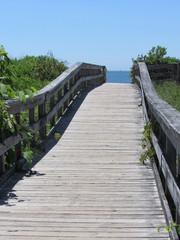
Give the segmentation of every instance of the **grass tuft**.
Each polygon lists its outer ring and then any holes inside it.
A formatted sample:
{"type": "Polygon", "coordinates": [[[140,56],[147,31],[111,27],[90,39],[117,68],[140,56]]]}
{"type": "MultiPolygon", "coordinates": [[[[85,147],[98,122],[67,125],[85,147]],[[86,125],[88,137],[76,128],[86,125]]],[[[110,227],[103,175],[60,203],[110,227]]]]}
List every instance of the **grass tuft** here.
{"type": "Polygon", "coordinates": [[[162,84],[159,84],[153,83],[156,91],[159,96],[165,101],[171,105],[173,107],[179,111],[180,111],[180,85],[174,81],[166,81],[162,84]]]}

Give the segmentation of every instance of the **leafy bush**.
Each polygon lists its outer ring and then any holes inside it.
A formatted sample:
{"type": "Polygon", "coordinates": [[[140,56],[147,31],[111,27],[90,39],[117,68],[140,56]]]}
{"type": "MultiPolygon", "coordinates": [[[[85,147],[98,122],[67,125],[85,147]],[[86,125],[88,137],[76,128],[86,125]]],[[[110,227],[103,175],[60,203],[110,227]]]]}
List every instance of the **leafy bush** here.
{"type": "Polygon", "coordinates": [[[140,161],[143,165],[148,159],[152,159],[155,155],[155,151],[152,143],[152,136],[151,138],[152,130],[152,124],[149,120],[144,127],[143,135],[144,135],[142,139],[142,146],[144,150],[145,151],[141,154],[140,161]]]}
{"type": "Polygon", "coordinates": [[[40,79],[41,81],[48,80],[50,81],[55,79],[58,76],[64,71],[67,69],[67,68],[64,63],[65,62],[60,62],[56,59],[53,56],[51,52],[49,55],[45,56],[41,56],[37,57],[37,64],[34,70],[34,77],[36,77],[40,79]]]}
{"type": "Polygon", "coordinates": [[[142,55],[144,54],[138,55],[138,57],[136,59],[132,58],[133,64],[133,65],[138,63],[139,62],[145,62],[147,64],[164,64],[162,63],[172,64],[179,63],[180,61],[180,59],[173,57],[166,56],[167,54],[167,49],[158,45],[157,47],[152,47],[152,49],[146,54],[148,55],[142,55]]]}
{"type": "MultiPolygon", "coordinates": [[[[24,97],[27,92],[30,94],[33,95],[33,91],[37,89],[33,88],[31,89],[27,89],[27,91],[28,92],[20,91],[15,92],[11,86],[13,82],[12,79],[13,74],[10,70],[11,61],[8,57],[7,53],[2,45],[1,47],[0,45],[0,143],[3,144],[6,139],[17,132],[21,134],[22,132],[26,132],[28,139],[28,144],[26,144],[26,150],[24,147],[23,151],[23,155],[26,160],[30,162],[31,162],[33,157],[33,153],[31,149],[30,148],[30,144],[29,140],[32,135],[30,130],[25,129],[23,125],[21,127],[17,122],[15,116],[11,115],[8,114],[7,107],[4,102],[3,100],[5,100],[14,97],[18,98],[18,95],[21,93],[22,100],[24,100],[24,97]],[[31,153],[31,155],[29,154],[27,153],[31,153]]],[[[15,148],[13,147],[7,151],[4,155],[5,166],[6,170],[14,164],[16,160],[15,153],[15,148]]]]}
{"type": "Polygon", "coordinates": [[[55,59],[52,53],[47,54],[49,55],[43,56],[43,55],[35,57],[36,56],[25,56],[24,58],[20,59],[12,59],[8,70],[15,73],[10,84],[15,90],[20,90],[24,89],[29,88],[29,86],[37,88],[35,89],[40,89],[56,78],[64,71],[67,69],[65,62],[55,59]]]}
{"type": "Polygon", "coordinates": [[[12,84],[12,80],[11,78],[12,74],[8,67],[10,64],[10,60],[3,46],[0,46],[0,100],[9,99],[7,98],[14,97],[15,95],[15,93],[9,84],[13,85],[12,84]]]}
{"type": "MultiPolygon", "coordinates": [[[[23,156],[29,163],[32,161],[34,155],[31,149],[31,142],[34,133],[29,129],[27,129],[25,121],[26,116],[22,114],[21,117],[21,127],[17,122],[15,116],[8,114],[7,107],[4,103],[3,99],[4,100],[12,98],[18,98],[22,101],[26,102],[25,94],[29,95],[32,100],[34,92],[37,93],[36,88],[40,89],[60,75],[63,71],[67,69],[65,63],[54,58],[52,54],[45,56],[40,56],[36,57],[32,56],[27,56],[21,59],[9,59],[8,55],[3,46],[0,46],[0,143],[3,144],[6,139],[10,136],[14,134],[24,132],[28,138],[22,142],[22,146],[23,156]]],[[[15,152],[15,148],[13,147],[4,154],[5,166],[6,170],[13,165],[16,161],[15,152]]]]}

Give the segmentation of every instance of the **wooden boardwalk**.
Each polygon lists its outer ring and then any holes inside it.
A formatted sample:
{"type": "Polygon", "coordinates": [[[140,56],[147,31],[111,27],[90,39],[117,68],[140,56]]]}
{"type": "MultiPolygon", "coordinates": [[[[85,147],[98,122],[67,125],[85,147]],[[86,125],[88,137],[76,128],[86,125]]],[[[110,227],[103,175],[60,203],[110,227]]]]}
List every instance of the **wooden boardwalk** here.
{"type": "Polygon", "coordinates": [[[131,240],[140,239],[165,240],[169,239],[169,234],[162,230],[159,234],[156,228],[166,225],[158,194],[152,169],[150,165],[144,166],[140,165],[139,160],[142,151],[141,142],[143,127],[143,121],[140,95],[135,86],[123,84],[105,84],[89,92],[71,121],[71,116],[67,116],[65,126],[69,120],[69,125],[59,142],[35,165],[36,174],[31,176],[24,176],[20,173],[16,173],[1,189],[0,222],[0,240],[18,240],[35,239],[39,240],[72,239],[86,240],[91,239],[112,239],[131,240]]]}

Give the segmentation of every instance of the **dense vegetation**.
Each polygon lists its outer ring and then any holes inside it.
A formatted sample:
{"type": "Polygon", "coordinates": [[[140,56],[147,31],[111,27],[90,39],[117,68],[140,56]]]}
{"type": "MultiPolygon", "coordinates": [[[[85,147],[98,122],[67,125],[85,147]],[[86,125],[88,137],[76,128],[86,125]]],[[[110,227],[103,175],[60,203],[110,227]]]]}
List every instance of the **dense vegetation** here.
{"type": "MultiPolygon", "coordinates": [[[[22,134],[22,132],[26,133],[27,139],[23,143],[23,157],[29,162],[31,162],[33,158],[33,153],[31,149],[31,140],[34,134],[32,130],[26,128],[25,120],[26,118],[25,114],[21,116],[21,126],[19,125],[15,116],[9,115],[4,100],[12,98],[18,98],[22,101],[27,101],[25,96],[27,93],[32,100],[33,94],[37,93],[37,89],[40,89],[53,80],[63,72],[67,67],[64,62],[55,59],[51,53],[45,56],[40,56],[36,57],[32,56],[27,56],[21,59],[9,59],[8,54],[5,50],[3,46],[0,46],[0,144],[4,144],[5,139],[10,136],[16,133],[22,134]]],[[[15,155],[15,149],[13,148],[7,151],[4,156],[6,170],[14,164],[16,160],[15,155]]]]}
{"type": "Polygon", "coordinates": [[[54,58],[53,53],[48,53],[50,54],[34,57],[36,56],[26,56],[21,59],[14,59],[10,60],[10,63],[8,67],[9,72],[13,73],[11,76],[10,81],[7,83],[15,90],[20,90],[28,88],[33,86],[35,88],[39,90],[40,89],[56,78],[58,76],[64,71],[67,69],[65,63],[54,58]]]}

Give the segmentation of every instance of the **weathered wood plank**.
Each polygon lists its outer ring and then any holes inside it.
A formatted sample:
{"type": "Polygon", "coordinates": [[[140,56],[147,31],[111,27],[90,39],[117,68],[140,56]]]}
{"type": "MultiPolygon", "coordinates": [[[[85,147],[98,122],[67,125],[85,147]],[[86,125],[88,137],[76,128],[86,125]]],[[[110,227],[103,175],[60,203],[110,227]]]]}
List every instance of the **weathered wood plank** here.
{"type": "MultiPolygon", "coordinates": [[[[157,228],[166,225],[164,215],[159,198],[153,173],[150,164],[143,166],[138,162],[142,151],[141,142],[143,127],[142,109],[138,105],[140,101],[139,91],[133,86],[122,84],[104,84],[89,93],[75,115],[67,116],[64,124],[68,124],[67,129],[59,141],[35,166],[36,175],[24,175],[17,172],[0,190],[0,239],[39,239],[63,240],[74,239],[121,239],[142,240],[153,239],[169,240],[169,234],[163,230],[158,234],[157,228]]],[[[76,111],[76,102],[72,108],[76,111]]],[[[62,130],[57,128],[57,132],[62,130]]]]}

